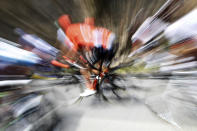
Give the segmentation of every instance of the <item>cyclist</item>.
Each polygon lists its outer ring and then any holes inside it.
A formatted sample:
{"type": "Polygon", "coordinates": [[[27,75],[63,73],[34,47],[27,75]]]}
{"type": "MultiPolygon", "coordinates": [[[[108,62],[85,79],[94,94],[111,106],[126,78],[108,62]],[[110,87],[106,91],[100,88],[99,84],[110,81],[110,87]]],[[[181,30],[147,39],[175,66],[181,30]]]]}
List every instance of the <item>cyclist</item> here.
{"type": "Polygon", "coordinates": [[[114,48],[115,34],[107,29],[105,28],[100,27],[96,27],[94,24],[94,19],[92,18],[85,18],[85,22],[83,23],[71,23],[71,21],[68,15],[62,15],[58,20],[59,26],[60,24],[61,29],[57,30],[59,31],[59,41],[61,41],[65,44],[67,48],[67,53],[64,55],[70,58],[74,59],[74,61],[78,60],[77,58],[81,59],[80,60],[87,69],[80,69],[81,74],[83,75],[86,80],[86,85],[87,89],[82,93],[81,92],[80,96],[86,96],[91,95],[96,93],[96,89],[92,82],[90,79],[91,72],[98,75],[99,71],[92,70],[92,68],[90,68],[90,64],[94,66],[101,71],[102,71],[106,68],[108,68],[110,62],[114,55],[114,48]],[[62,35],[60,38],[60,34],[62,35]],[[62,28],[63,32],[61,30],[62,28]],[[88,62],[85,61],[87,60],[88,62]]]}

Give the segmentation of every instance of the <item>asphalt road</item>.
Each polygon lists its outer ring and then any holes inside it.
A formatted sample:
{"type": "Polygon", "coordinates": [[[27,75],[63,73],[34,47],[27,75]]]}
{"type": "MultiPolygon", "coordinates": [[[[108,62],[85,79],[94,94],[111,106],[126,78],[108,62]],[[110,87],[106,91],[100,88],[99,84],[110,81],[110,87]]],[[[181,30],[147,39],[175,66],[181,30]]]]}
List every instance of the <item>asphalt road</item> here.
{"type": "Polygon", "coordinates": [[[62,83],[64,83],[62,79],[50,81],[44,80],[34,81],[29,85],[27,87],[26,93],[42,90],[45,91],[43,99],[45,102],[41,107],[39,111],[31,114],[29,117],[23,119],[16,124],[10,127],[9,130],[22,131],[29,131],[30,128],[37,131],[43,131],[48,130],[46,125],[51,128],[49,125],[54,124],[52,131],[159,131],[175,131],[179,130],[188,131],[197,131],[197,115],[196,111],[197,91],[196,86],[197,84],[196,79],[191,77],[183,78],[160,79],[127,77],[125,81],[119,81],[116,83],[128,88],[124,91],[116,92],[120,95],[121,99],[117,98],[111,91],[105,91],[104,93],[108,99],[108,101],[104,101],[103,97],[94,96],[86,97],[82,99],[78,99],[81,91],[83,86],[78,84],[68,85],[62,83]],[[46,103],[53,103],[49,104],[46,103]],[[44,125],[46,126],[39,126],[44,125]]]}
{"type": "Polygon", "coordinates": [[[126,91],[119,92],[123,99],[119,100],[111,93],[106,93],[109,99],[108,103],[102,99],[98,99],[98,97],[94,96],[87,97],[80,101],[72,105],[72,103],[78,95],[80,91],[76,85],[71,85],[64,88],[57,88],[50,94],[50,99],[52,95],[56,98],[55,103],[61,106],[57,109],[58,115],[62,117],[62,120],[57,126],[54,130],[57,131],[159,131],[174,131],[178,130],[191,131],[195,131],[197,130],[195,113],[196,105],[191,105],[191,102],[182,102],[189,98],[185,96],[178,94],[178,92],[184,92],[185,95],[187,92],[178,88],[177,82],[183,86],[185,84],[195,80],[187,79],[185,81],[181,80],[147,79],[131,78],[127,78],[127,82],[123,82],[129,87],[126,91]],[[172,95],[177,97],[175,98],[169,96],[172,95]],[[181,98],[176,98],[179,96],[181,98]]]}

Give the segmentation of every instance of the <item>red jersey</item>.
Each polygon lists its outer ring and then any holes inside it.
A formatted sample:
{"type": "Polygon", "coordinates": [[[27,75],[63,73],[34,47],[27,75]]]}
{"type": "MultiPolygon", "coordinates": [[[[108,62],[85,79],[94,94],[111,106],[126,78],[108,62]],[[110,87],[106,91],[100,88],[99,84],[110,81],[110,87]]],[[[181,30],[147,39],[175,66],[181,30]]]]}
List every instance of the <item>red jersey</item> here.
{"type": "Polygon", "coordinates": [[[59,23],[65,34],[68,39],[72,42],[74,46],[73,46],[76,50],[80,47],[89,47],[87,48],[96,47],[102,47],[109,50],[112,48],[112,45],[115,39],[115,34],[105,28],[97,27],[94,26],[94,20],[91,18],[86,18],[84,23],[81,23],[71,24],[69,17],[66,15],[64,15],[59,18],[59,23]]]}

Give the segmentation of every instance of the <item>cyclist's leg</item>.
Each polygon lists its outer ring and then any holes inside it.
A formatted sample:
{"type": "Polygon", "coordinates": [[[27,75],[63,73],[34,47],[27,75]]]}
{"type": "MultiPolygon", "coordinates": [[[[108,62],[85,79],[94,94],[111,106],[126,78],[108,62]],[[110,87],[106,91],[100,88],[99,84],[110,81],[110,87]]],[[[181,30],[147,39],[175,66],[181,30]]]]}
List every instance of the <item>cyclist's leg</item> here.
{"type": "Polygon", "coordinates": [[[92,81],[90,79],[91,74],[89,70],[81,69],[80,72],[84,78],[86,83],[86,88],[93,90],[95,90],[95,89],[92,85],[92,81]]]}
{"type": "Polygon", "coordinates": [[[96,93],[96,85],[95,87],[93,83],[90,79],[90,74],[91,76],[90,71],[86,70],[82,70],[82,68],[80,71],[84,78],[85,78],[86,86],[86,90],[85,88],[84,92],[83,92],[79,95],[83,97],[85,96],[89,96],[92,95],[96,93]]]}

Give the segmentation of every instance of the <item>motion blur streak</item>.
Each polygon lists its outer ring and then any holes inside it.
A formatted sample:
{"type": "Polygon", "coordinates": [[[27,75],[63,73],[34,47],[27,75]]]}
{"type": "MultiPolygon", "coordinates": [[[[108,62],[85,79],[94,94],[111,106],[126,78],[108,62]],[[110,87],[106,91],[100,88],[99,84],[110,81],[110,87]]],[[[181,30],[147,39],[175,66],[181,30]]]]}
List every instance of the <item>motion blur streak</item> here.
{"type": "Polygon", "coordinates": [[[197,130],[197,26],[197,0],[14,0],[0,0],[0,47],[0,129],[3,131],[80,131],[145,131],[149,130],[154,131],[166,131],[179,130],[192,131],[197,130]]]}

